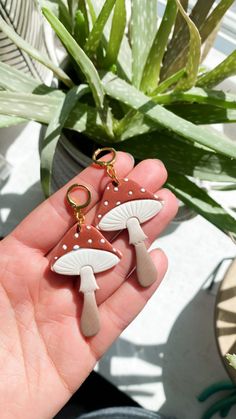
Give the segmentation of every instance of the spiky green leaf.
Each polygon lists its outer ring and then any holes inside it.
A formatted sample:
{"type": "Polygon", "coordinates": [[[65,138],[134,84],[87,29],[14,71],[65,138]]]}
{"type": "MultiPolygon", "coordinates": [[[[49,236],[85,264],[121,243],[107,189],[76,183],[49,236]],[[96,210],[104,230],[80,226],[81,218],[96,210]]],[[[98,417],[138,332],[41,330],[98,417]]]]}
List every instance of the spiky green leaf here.
{"type": "Polygon", "coordinates": [[[156,103],[164,105],[168,105],[176,103],[183,103],[183,102],[204,104],[208,104],[225,108],[229,108],[236,109],[236,95],[227,93],[217,90],[203,89],[198,87],[194,87],[188,91],[182,92],[176,91],[168,93],[160,94],[152,97],[152,100],[156,103]]]}
{"type": "MultiPolygon", "coordinates": [[[[175,21],[176,16],[177,12],[177,7],[178,1],[168,0],[162,20],[157,32],[150,50],[148,55],[146,61],[142,76],[141,85],[140,84],[141,90],[149,94],[156,88],[159,82],[159,78],[162,61],[168,40],[171,30],[175,21]]],[[[178,7],[181,7],[181,10],[184,10],[179,2],[178,7]]]]}
{"type": "Polygon", "coordinates": [[[103,80],[104,87],[107,94],[108,95],[130,107],[137,110],[142,113],[147,117],[151,119],[164,128],[179,135],[181,137],[191,142],[196,142],[229,157],[236,158],[236,144],[231,141],[227,138],[217,133],[195,125],[179,117],[161,106],[156,104],[147,96],[132,86],[112,74],[107,74],[103,80]]]}
{"type": "Polygon", "coordinates": [[[182,118],[186,119],[191,122],[197,125],[212,124],[229,123],[236,122],[236,110],[228,108],[221,108],[217,106],[196,104],[197,103],[189,105],[190,104],[180,104],[170,105],[166,107],[169,110],[182,118]]]}
{"type": "Polygon", "coordinates": [[[96,20],[90,33],[87,41],[85,45],[85,50],[88,55],[92,56],[96,51],[98,47],[101,40],[103,34],[104,28],[111,13],[114,6],[116,0],[106,0],[96,20]]]}
{"type": "Polygon", "coordinates": [[[235,239],[236,237],[236,219],[234,218],[202,189],[200,188],[194,183],[189,179],[183,175],[175,173],[169,173],[169,175],[167,183],[167,187],[175,193],[178,198],[190,207],[194,209],[201,215],[213,224],[231,237],[235,239]]]}
{"type": "Polygon", "coordinates": [[[157,0],[132,0],[131,5],[131,31],[130,31],[132,51],[132,82],[135,87],[139,88],[145,63],[147,58],[147,56],[153,42],[157,28],[157,0]]]}
{"type": "Polygon", "coordinates": [[[175,0],[177,4],[179,10],[185,20],[186,24],[188,25],[189,31],[189,36],[188,55],[187,60],[185,66],[185,73],[183,77],[179,81],[176,86],[175,90],[187,90],[194,86],[197,79],[198,72],[201,54],[201,40],[199,32],[197,28],[184,9],[179,1],[180,0],[175,0]]]}
{"type": "Polygon", "coordinates": [[[141,160],[149,158],[157,158],[163,161],[168,171],[176,172],[185,175],[191,176],[203,180],[218,182],[231,182],[235,181],[236,165],[236,161],[208,150],[180,140],[179,139],[169,135],[165,132],[158,132],[156,131],[149,134],[134,136],[128,140],[116,145],[116,148],[131,153],[136,159],[141,160]]]}
{"type": "Polygon", "coordinates": [[[109,40],[107,47],[105,60],[104,61],[104,67],[110,68],[114,64],[116,64],[118,55],[121,45],[126,25],[126,5],[125,0],[116,0],[112,22],[109,40]]]}
{"type": "MultiPolygon", "coordinates": [[[[0,92],[0,115],[7,115],[19,117],[29,120],[34,120],[45,124],[49,124],[58,107],[59,98],[51,95],[42,95],[6,92],[0,92]]],[[[100,117],[96,109],[83,103],[79,102],[74,108],[66,122],[65,127],[79,132],[83,132],[87,135],[92,138],[96,137],[99,140],[103,141],[109,138],[108,137],[100,117]]],[[[61,91],[62,99],[65,94],[61,91]]]]}
{"type": "Polygon", "coordinates": [[[212,70],[204,74],[200,77],[199,78],[197,82],[197,86],[201,87],[205,87],[209,88],[213,87],[217,85],[223,81],[228,77],[236,75],[236,50],[235,50],[222,62],[212,70]]]}
{"type": "Polygon", "coordinates": [[[53,164],[53,160],[57,144],[60,137],[65,124],[75,105],[81,97],[89,91],[87,86],[80,85],[79,87],[77,86],[72,89],[65,95],[64,99],[58,106],[54,115],[47,128],[45,136],[43,142],[41,152],[41,182],[45,196],[48,197],[51,193],[51,180],[53,164]]]}
{"type": "Polygon", "coordinates": [[[105,127],[108,133],[112,136],[112,124],[111,117],[109,109],[105,106],[105,96],[103,87],[97,71],[91,60],[89,58],[84,52],[83,50],[76,42],[66,29],[51,11],[47,9],[43,9],[43,13],[61,40],[64,45],[67,49],[69,53],[73,58],[85,76],[93,94],[94,100],[100,113],[102,119],[105,127]]]}
{"type": "Polygon", "coordinates": [[[33,58],[51,70],[63,83],[69,87],[71,87],[73,84],[72,80],[69,77],[62,69],[57,66],[45,55],[41,53],[35,48],[30,45],[15,32],[13,28],[6,23],[0,15],[0,28],[14,43],[19,48],[24,51],[33,58]]]}

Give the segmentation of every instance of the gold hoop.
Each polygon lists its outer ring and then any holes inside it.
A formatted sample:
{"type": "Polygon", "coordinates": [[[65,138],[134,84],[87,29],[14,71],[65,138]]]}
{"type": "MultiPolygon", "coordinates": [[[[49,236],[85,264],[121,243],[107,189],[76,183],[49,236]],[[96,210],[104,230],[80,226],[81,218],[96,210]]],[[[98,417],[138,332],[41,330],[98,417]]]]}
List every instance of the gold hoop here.
{"type": "Polygon", "coordinates": [[[92,158],[93,162],[101,166],[105,166],[103,167],[112,166],[116,159],[116,155],[117,153],[115,149],[111,147],[103,147],[105,148],[98,149],[94,152],[92,158]],[[112,153],[112,156],[110,160],[109,161],[105,161],[97,160],[98,155],[104,151],[107,151],[112,153]]]}
{"type": "Polygon", "coordinates": [[[81,210],[89,205],[91,201],[91,193],[89,189],[85,186],[80,184],[72,184],[68,189],[66,194],[66,198],[69,205],[73,208],[75,215],[76,218],[80,226],[84,221],[84,217],[85,218],[81,211],[81,210]],[[82,204],[78,204],[76,201],[71,198],[70,193],[76,189],[82,189],[86,191],[87,193],[87,198],[86,202],[82,204]]]}

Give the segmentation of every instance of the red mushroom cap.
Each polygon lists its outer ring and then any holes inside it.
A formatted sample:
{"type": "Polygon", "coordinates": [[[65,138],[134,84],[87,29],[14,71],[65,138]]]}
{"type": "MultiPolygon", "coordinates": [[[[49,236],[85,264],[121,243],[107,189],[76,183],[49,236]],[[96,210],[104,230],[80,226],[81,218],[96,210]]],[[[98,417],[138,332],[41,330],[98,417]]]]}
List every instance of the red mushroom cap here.
{"type": "Polygon", "coordinates": [[[121,205],[131,201],[147,200],[158,201],[161,209],[162,205],[157,196],[152,193],[132,180],[126,178],[119,181],[119,185],[115,185],[111,182],[108,184],[104,192],[102,200],[98,209],[96,219],[96,223],[98,226],[103,217],[111,211],[121,205]]]}
{"type": "Polygon", "coordinates": [[[64,236],[55,248],[52,253],[51,259],[51,263],[52,269],[54,263],[63,256],[69,252],[81,249],[95,249],[102,250],[113,253],[115,255],[119,258],[123,257],[122,256],[121,252],[113,247],[110,242],[105,239],[101,232],[98,231],[94,226],[83,224],[78,232],[76,223],[64,236]]]}

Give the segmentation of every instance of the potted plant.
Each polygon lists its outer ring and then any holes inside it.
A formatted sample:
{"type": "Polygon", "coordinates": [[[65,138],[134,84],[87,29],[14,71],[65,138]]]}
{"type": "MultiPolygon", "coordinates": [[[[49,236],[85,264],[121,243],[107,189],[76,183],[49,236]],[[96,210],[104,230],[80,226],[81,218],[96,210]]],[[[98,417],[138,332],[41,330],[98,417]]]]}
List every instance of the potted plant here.
{"type": "Polygon", "coordinates": [[[84,152],[91,157],[91,150],[99,145],[113,146],[132,153],[137,160],[150,157],[157,157],[163,160],[169,172],[167,186],[186,204],[234,239],[236,232],[236,220],[204,190],[198,186],[198,180],[222,182],[223,187],[235,187],[236,144],[224,136],[201,125],[236,122],[236,96],[214,88],[224,79],[236,73],[236,50],[215,68],[208,71],[201,68],[201,46],[205,45],[205,53],[208,48],[208,41],[234,0],[209,1],[197,0],[189,15],[187,11],[188,2],[184,0],[167,0],[163,18],[158,20],[156,0],[131,0],[131,17],[127,18],[127,0],[107,0],[102,2],[95,0],[49,0],[43,2],[42,12],[67,50],[67,69],[58,67],[47,57],[41,54],[22,39],[0,17],[0,28],[21,49],[53,71],[55,76],[60,82],[58,88],[49,87],[36,80],[4,64],[0,64],[0,118],[0,126],[16,124],[26,120],[35,120],[48,125],[41,152],[41,175],[42,185],[46,196],[50,194],[53,159],[59,138],[73,154],[84,152]],[[76,133],[72,138],[68,131],[76,133]],[[60,136],[66,132],[64,139],[60,136]]]}

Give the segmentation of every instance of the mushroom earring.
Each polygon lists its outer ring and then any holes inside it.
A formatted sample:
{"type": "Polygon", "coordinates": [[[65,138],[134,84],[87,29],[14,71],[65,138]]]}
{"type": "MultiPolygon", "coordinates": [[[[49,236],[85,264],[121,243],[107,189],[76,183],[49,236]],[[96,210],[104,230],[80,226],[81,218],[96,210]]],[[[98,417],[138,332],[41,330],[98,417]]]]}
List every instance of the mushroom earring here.
{"type": "Polygon", "coordinates": [[[101,149],[96,150],[92,158],[94,163],[106,169],[107,173],[112,180],[107,186],[104,192],[96,217],[97,229],[105,231],[119,231],[127,228],[129,236],[129,243],[134,245],[136,254],[136,266],[137,278],[140,285],[144,287],[150,286],[157,279],[157,270],[148,252],[144,243],[147,237],[141,227],[141,224],[153,218],[163,207],[163,201],[160,201],[157,196],[147,190],[129,178],[118,179],[115,171],[114,164],[116,157],[116,151],[112,148],[106,147],[101,149]],[[109,161],[98,160],[98,156],[105,151],[110,151],[112,156],[109,161]]]}
{"type": "Polygon", "coordinates": [[[99,313],[94,292],[99,288],[94,274],[100,272],[107,270],[115,266],[120,260],[122,256],[120,252],[112,246],[96,228],[90,225],[85,224],[85,218],[81,210],[90,204],[91,198],[90,191],[83,185],[74,184],[69,187],[66,195],[67,201],[74,211],[77,222],[65,235],[61,240],[52,253],[51,266],[52,271],[62,275],[76,275],[80,276],[80,286],[79,291],[84,294],[83,306],[81,315],[80,324],[81,330],[84,336],[89,337],[96,335],[100,328],[99,313]],[[78,189],[83,189],[87,194],[87,201],[82,204],[78,204],[70,195],[78,189]]]}

